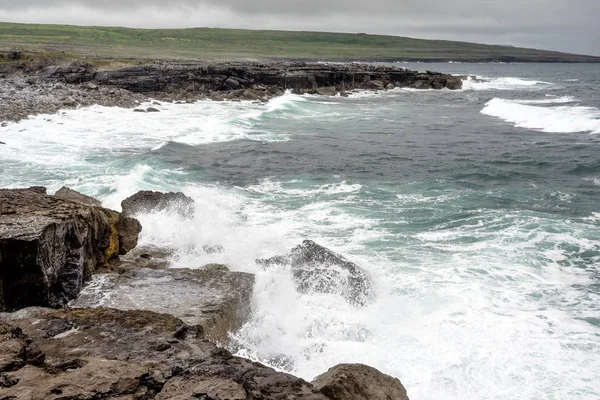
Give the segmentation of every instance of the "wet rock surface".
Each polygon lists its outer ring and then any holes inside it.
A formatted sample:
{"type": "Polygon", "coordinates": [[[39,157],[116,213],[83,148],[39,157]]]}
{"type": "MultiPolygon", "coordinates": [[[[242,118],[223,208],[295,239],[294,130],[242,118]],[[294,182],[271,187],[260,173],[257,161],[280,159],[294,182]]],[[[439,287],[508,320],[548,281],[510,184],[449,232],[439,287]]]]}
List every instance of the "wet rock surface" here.
{"type": "Polygon", "coordinates": [[[250,300],[255,277],[249,273],[231,272],[226,266],[213,264],[199,269],[172,269],[160,270],[143,268],[130,270],[120,275],[114,274],[95,275],[92,281],[84,289],[78,298],[68,305],[73,308],[83,308],[105,306],[126,310],[145,309],[161,313],[168,313],[182,320],[188,324],[201,326],[206,337],[217,342],[224,343],[228,342],[228,332],[237,330],[246,319],[250,311],[250,300]]]}
{"type": "Polygon", "coordinates": [[[0,398],[17,400],[60,399],[204,399],[277,400],[290,399],[327,400],[312,385],[298,378],[279,372],[260,364],[238,357],[204,339],[197,329],[172,316],[148,311],[124,311],[104,308],[64,311],[41,308],[27,308],[14,313],[0,313],[0,398]]]}
{"type": "Polygon", "coordinates": [[[133,215],[146,212],[158,212],[166,210],[174,212],[183,217],[189,217],[193,216],[194,210],[194,200],[180,192],[170,192],[166,193],[153,191],[140,191],[121,202],[122,212],[126,215],[133,215]]]}
{"type": "Polygon", "coordinates": [[[0,189],[0,311],[17,309],[34,305],[59,307],[76,297],[85,281],[98,269],[108,267],[120,254],[124,254],[136,245],[141,226],[137,220],[125,217],[112,210],[87,205],[59,197],[47,195],[44,187],[34,187],[27,189],[0,189]]]}
{"type": "Polygon", "coordinates": [[[340,364],[330,369],[325,373],[315,378],[311,383],[325,395],[332,400],[409,400],[405,389],[400,380],[382,373],[376,369],[362,364],[340,364]]]}
{"type": "Polygon", "coordinates": [[[277,265],[291,267],[294,279],[300,292],[340,293],[351,305],[364,306],[374,297],[374,291],[372,283],[366,272],[353,262],[349,261],[342,256],[310,240],[305,240],[299,245],[293,248],[287,256],[277,256],[256,261],[266,267],[277,265]]]}

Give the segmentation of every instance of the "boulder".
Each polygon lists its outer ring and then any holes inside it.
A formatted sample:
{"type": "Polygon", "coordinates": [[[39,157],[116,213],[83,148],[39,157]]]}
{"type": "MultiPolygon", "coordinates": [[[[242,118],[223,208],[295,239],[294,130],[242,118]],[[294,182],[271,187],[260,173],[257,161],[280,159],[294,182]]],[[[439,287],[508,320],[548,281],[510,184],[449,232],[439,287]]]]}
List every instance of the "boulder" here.
{"type": "Polygon", "coordinates": [[[172,316],[148,311],[126,311],[104,308],[62,311],[43,308],[27,308],[11,314],[0,313],[0,369],[0,397],[15,400],[102,399],[107,398],[132,399],[191,399],[282,400],[286,399],[327,400],[325,396],[304,380],[276,371],[261,364],[235,356],[203,338],[197,329],[172,316]]]}
{"type": "Polygon", "coordinates": [[[228,89],[233,90],[239,89],[240,87],[241,86],[239,81],[233,78],[229,77],[224,81],[223,86],[228,89]]]}
{"type": "Polygon", "coordinates": [[[368,83],[368,88],[378,90],[384,89],[385,86],[383,82],[379,80],[370,80],[368,83]]]}
{"type": "Polygon", "coordinates": [[[251,274],[229,271],[225,265],[208,265],[200,269],[132,269],[120,275],[114,274],[101,274],[95,275],[89,285],[85,287],[78,298],[68,305],[73,308],[84,308],[104,306],[125,310],[133,310],[141,308],[161,313],[169,313],[189,324],[201,326],[207,338],[222,343],[228,342],[228,332],[237,330],[246,319],[250,311],[250,301],[255,277],[251,274]]]}
{"type": "Polygon", "coordinates": [[[145,212],[156,212],[167,211],[174,212],[183,217],[192,217],[194,212],[194,200],[180,192],[171,192],[167,193],[152,191],[141,191],[129,197],[121,202],[122,212],[127,216],[145,212]]]}
{"type": "Polygon", "coordinates": [[[258,263],[267,267],[273,265],[287,265],[291,267],[293,276],[299,291],[304,292],[339,293],[351,304],[357,306],[365,306],[374,296],[373,286],[366,272],[359,267],[342,256],[310,240],[305,240],[299,245],[293,248],[288,255],[273,257],[269,259],[257,260],[258,263]]]}
{"type": "Polygon", "coordinates": [[[312,385],[331,400],[409,400],[406,390],[398,379],[382,373],[376,369],[362,364],[339,364],[313,380],[312,385]]]}
{"type": "Polygon", "coordinates": [[[447,78],[445,87],[451,90],[457,90],[462,88],[462,84],[463,80],[462,77],[458,76],[451,76],[447,78]]]}
{"type": "Polygon", "coordinates": [[[62,188],[57,191],[53,196],[74,201],[83,204],[93,206],[101,206],[101,202],[94,198],[83,194],[69,188],[63,186],[62,188]]]}
{"type": "Polygon", "coordinates": [[[160,112],[160,110],[156,108],[152,107],[148,107],[147,109],[146,107],[146,112],[160,112]]]}
{"type": "Polygon", "coordinates": [[[78,295],[84,282],[98,269],[109,267],[117,258],[119,254],[124,254],[136,245],[141,226],[137,220],[124,217],[118,212],[46,194],[46,188],[33,187],[28,189],[0,189],[0,310],[13,310],[34,305],[61,307],[78,295]]]}

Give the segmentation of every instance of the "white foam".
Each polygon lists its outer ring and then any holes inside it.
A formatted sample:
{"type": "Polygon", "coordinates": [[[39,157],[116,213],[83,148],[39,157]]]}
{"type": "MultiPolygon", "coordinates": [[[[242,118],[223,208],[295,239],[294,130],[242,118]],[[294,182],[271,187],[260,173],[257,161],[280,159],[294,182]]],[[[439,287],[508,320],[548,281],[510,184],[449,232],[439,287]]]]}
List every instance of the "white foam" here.
{"type": "Polygon", "coordinates": [[[600,110],[594,107],[576,106],[554,106],[548,107],[536,106],[529,104],[522,104],[523,101],[508,100],[499,98],[494,98],[488,102],[481,112],[483,114],[499,118],[512,123],[517,127],[539,130],[544,132],[555,133],[570,133],[579,132],[600,133],[600,110]]]}
{"type": "Polygon", "coordinates": [[[501,77],[497,78],[477,77],[474,80],[471,76],[464,80],[463,81],[463,90],[474,90],[478,91],[485,90],[514,90],[537,87],[546,88],[553,83],[542,81],[525,79],[516,77],[501,77]]]}

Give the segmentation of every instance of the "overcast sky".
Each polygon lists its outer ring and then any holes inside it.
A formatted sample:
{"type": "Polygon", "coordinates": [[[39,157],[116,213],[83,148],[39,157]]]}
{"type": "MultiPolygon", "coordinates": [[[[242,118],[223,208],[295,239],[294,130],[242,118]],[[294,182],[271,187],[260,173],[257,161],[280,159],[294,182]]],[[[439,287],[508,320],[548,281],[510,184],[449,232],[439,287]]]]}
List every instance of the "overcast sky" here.
{"type": "Polygon", "coordinates": [[[308,30],[388,34],[421,38],[457,40],[493,44],[504,44],[594,55],[600,56],[600,0],[176,0],[0,0],[0,21],[16,22],[122,26],[144,28],[214,27],[261,29],[308,30]]]}

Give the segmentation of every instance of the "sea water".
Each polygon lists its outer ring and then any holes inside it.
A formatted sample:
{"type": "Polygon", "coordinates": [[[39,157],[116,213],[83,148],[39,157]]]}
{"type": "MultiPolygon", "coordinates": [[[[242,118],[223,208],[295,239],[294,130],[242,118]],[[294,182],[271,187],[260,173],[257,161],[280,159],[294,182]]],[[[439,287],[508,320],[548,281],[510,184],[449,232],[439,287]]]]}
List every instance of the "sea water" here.
{"type": "Polygon", "coordinates": [[[231,350],[308,380],[341,362],[363,362],[401,379],[413,400],[460,399],[464,400],[565,399],[600,399],[600,69],[599,65],[536,64],[402,64],[411,68],[472,75],[460,91],[395,89],[383,92],[356,92],[347,98],[287,94],[266,103],[201,101],[193,104],[160,103],[158,113],[139,114],[126,109],[95,106],[33,117],[0,129],[0,187],[48,186],[50,193],[64,185],[101,199],[104,205],[118,210],[122,199],[140,190],[183,191],[197,202],[193,220],[163,213],[142,215],[141,243],[176,248],[171,266],[195,268],[214,262],[256,274],[251,317],[241,330],[232,335],[231,350]],[[304,239],[312,239],[362,266],[374,282],[377,297],[365,308],[352,307],[339,294],[299,293],[286,267],[262,268],[254,260],[286,253],[304,239]],[[204,246],[223,245],[224,253],[205,253],[204,246]]]}

